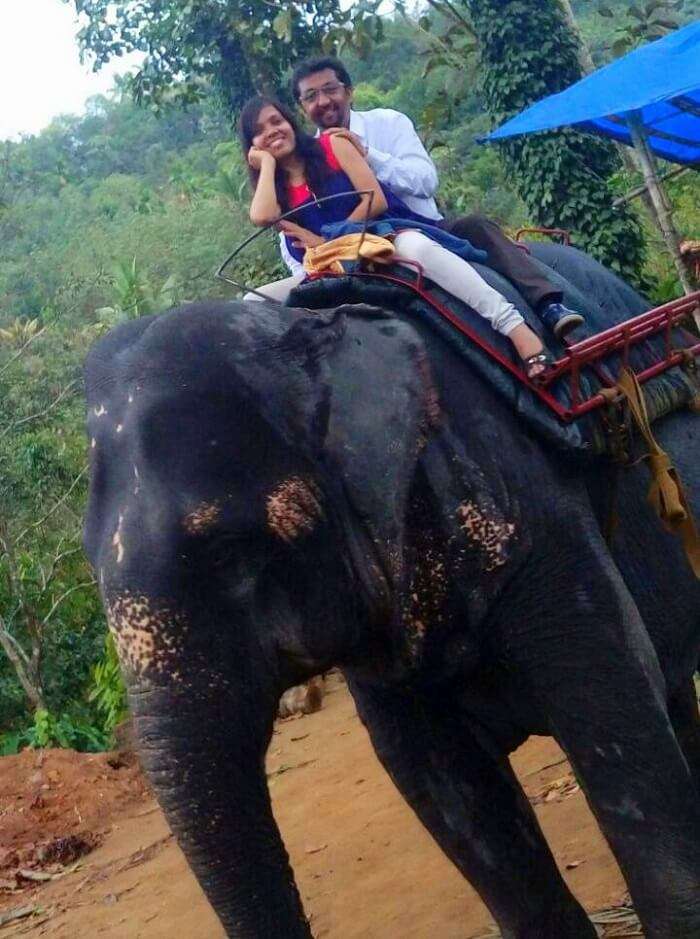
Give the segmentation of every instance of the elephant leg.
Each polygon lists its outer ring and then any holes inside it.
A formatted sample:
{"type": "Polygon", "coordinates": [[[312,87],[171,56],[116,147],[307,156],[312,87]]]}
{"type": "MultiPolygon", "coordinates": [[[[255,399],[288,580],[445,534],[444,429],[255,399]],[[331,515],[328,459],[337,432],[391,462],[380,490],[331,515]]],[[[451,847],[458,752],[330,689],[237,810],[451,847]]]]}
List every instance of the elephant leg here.
{"type": "Polygon", "coordinates": [[[698,698],[694,682],[691,678],[683,687],[669,697],[669,715],[678,741],[694,776],[696,785],[700,794],[700,713],[698,705],[698,698]]]}
{"type": "Polygon", "coordinates": [[[435,691],[429,697],[410,688],[380,688],[354,680],[351,673],[345,672],[360,715],[379,758],[402,795],[449,858],[477,890],[507,939],[594,939],[596,931],[563,881],[531,808],[512,771],[505,754],[492,753],[489,744],[435,691]]]}
{"type": "Polygon", "coordinates": [[[700,934],[700,801],[687,763],[669,719],[664,681],[653,647],[633,601],[596,536],[580,533],[575,543],[576,557],[568,557],[563,550],[541,562],[541,571],[529,570],[520,585],[511,585],[512,617],[500,621],[500,640],[518,692],[535,699],[549,722],[553,734],[569,757],[590,804],[626,878],[647,939],[696,939],[700,934]],[[534,590],[533,584],[547,584],[546,590],[534,590]],[[564,572],[574,570],[576,576],[569,578],[564,572]]]}

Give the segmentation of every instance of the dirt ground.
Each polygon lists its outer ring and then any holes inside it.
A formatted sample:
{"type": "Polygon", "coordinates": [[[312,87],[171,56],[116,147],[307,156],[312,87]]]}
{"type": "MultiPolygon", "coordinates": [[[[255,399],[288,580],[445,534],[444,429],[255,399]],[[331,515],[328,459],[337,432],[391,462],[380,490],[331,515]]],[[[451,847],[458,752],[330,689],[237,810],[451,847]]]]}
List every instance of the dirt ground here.
{"type": "MultiPolygon", "coordinates": [[[[224,933],[194,879],[136,765],[111,754],[88,755],[63,751],[29,752],[0,760],[0,937],[20,935],[124,939],[223,939],[224,933]]],[[[321,712],[279,723],[268,756],[268,773],[275,810],[292,862],[316,939],[474,939],[498,935],[482,902],[441,853],[400,798],[374,756],[341,678],[331,675],[321,712]]],[[[550,739],[534,738],[513,755],[514,766],[533,803],[563,875],[607,937],[642,936],[626,905],[624,883],[560,751],[550,739]]]]}

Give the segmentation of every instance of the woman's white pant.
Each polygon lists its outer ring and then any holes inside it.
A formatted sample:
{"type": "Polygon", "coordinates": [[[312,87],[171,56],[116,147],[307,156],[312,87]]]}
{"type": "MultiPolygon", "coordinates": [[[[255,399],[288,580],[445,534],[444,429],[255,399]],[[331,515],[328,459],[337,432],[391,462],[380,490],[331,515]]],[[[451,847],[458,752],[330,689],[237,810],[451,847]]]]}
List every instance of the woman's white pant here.
{"type": "Polygon", "coordinates": [[[420,232],[413,230],[407,230],[399,233],[393,240],[397,255],[420,263],[426,276],[447,292],[461,300],[488,320],[496,331],[506,336],[525,321],[517,308],[487,283],[469,263],[420,232]]]}
{"type": "MultiPolygon", "coordinates": [[[[472,308],[489,321],[495,330],[506,336],[525,320],[515,307],[485,281],[469,263],[417,230],[405,230],[394,237],[394,245],[398,255],[419,263],[426,275],[443,289],[472,308]]],[[[300,273],[257,288],[257,293],[246,293],[244,300],[262,300],[261,293],[272,300],[285,303],[292,289],[300,284],[305,275],[300,273]]]]}
{"type": "Polygon", "coordinates": [[[264,285],[256,289],[256,293],[246,293],[243,298],[244,301],[262,301],[264,298],[258,294],[264,294],[264,297],[283,303],[287,300],[292,289],[299,285],[305,277],[304,272],[264,285]]]}

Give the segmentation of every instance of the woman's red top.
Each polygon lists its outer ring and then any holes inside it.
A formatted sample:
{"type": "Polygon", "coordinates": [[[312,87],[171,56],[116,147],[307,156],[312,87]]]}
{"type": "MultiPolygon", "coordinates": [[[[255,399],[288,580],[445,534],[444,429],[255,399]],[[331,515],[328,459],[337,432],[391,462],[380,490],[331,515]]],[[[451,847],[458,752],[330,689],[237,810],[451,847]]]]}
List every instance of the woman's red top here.
{"type": "MultiPolygon", "coordinates": [[[[289,205],[290,209],[296,208],[314,197],[314,195],[306,182],[296,185],[288,184],[287,189],[289,205]]],[[[326,162],[329,168],[334,171],[341,171],[341,167],[332,149],[330,134],[322,134],[318,139],[324,154],[326,162]]]]}

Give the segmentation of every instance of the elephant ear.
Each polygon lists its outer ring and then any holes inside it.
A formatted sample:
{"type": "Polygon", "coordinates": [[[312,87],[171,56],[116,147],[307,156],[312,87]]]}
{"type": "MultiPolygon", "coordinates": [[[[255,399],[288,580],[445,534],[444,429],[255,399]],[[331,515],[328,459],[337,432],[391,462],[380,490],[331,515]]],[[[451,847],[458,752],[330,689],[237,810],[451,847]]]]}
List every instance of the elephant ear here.
{"type": "Polygon", "coordinates": [[[299,320],[284,338],[288,349],[295,346],[317,370],[315,377],[318,402],[324,401],[322,420],[316,412],[316,464],[322,468],[323,486],[333,505],[333,513],[341,523],[354,571],[364,590],[371,611],[378,617],[388,615],[402,567],[403,534],[408,495],[420,449],[430,425],[437,421],[437,401],[423,344],[415,330],[382,309],[361,305],[340,307],[326,324],[299,320]]]}

